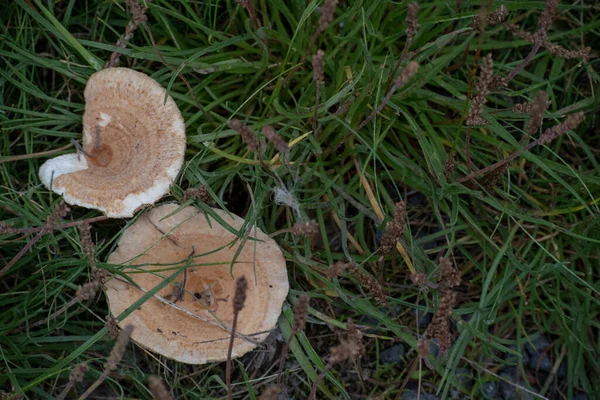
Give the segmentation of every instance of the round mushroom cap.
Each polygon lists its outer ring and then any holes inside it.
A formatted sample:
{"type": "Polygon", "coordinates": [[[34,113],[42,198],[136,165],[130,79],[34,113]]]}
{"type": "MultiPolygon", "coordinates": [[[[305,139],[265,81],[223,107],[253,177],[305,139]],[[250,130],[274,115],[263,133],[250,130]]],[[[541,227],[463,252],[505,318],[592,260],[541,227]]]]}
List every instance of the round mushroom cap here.
{"type": "Polygon", "coordinates": [[[123,320],[118,326],[135,325],[131,339],[141,346],[171,359],[188,364],[199,364],[226,360],[233,317],[233,302],[237,278],[245,276],[248,282],[245,304],[238,317],[232,357],[238,357],[253,349],[266,338],[276,324],[289,289],[285,259],[276,242],[256,227],[248,227],[248,239],[244,243],[232,230],[242,235],[243,219],[218,209],[213,209],[217,219],[191,206],[182,208],[174,204],[165,204],[144,212],[139,219],[125,230],[118,243],[118,248],[107,258],[110,264],[125,264],[123,272],[137,287],[128,282],[124,277],[115,275],[105,284],[111,314],[117,316],[182,267],[187,266],[174,279],[123,320]]]}
{"type": "Polygon", "coordinates": [[[186,141],[184,120],[176,104],[160,84],[145,74],[126,68],[109,68],[93,74],[87,84],[84,93],[86,104],[83,120],[83,149],[86,154],[67,154],[49,160],[40,167],[39,176],[44,185],[62,196],[67,203],[100,210],[110,217],[131,217],[137,208],[145,204],[152,204],[168,192],[170,184],[174,181],[183,163],[186,141]]]}

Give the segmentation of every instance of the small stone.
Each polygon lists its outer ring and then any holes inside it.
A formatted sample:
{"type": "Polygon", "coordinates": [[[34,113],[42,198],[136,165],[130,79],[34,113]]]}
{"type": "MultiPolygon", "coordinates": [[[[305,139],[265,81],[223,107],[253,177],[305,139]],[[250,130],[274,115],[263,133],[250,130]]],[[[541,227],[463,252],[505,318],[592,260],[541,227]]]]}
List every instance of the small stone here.
{"type": "Polygon", "coordinates": [[[566,360],[563,360],[560,365],[557,372],[557,375],[559,378],[563,378],[567,377],[568,373],[568,366],[566,360]]]}
{"type": "Polygon", "coordinates": [[[404,361],[403,359],[406,352],[405,346],[402,344],[396,344],[380,352],[380,362],[383,364],[392,364],[401,363],[404,361]]]}
{"type": "Polygon", "coordinates": [[[551,370],[553,365],[547,353],[538,353],[532,355],[529,362],[529,368],[535,371],[540,371],[549,373],[551,370]]]}
{"type": "Polygon", "coordinates": [[[422,206],[426,206],[428,202],[427,197],[420,192],[412,192],[414,193],[408,195],[407,200],[408,207],[409,206],[413,207],[422,206]]]}
{"type": "Polygon", "coordinates": [[[516,387],[515,384],[525,387],[527,385],[522,378],[517,380],[517,376],[516,369],[511,367],[504,370],[499,374],[506,380],[501,380],[499,383],[500,394],[504,400],[534,400],[535,396],[516,387]]]}
{"type": "Polygon", "coordinates": [[[379,246],[380,246],[381,242],[381,240],[385,231],[384,229],[380,228],[376,230],[376,238],[375,236],[376,241],[376,245],[379,246]]]}
{"type": "Polygon", "coordinates": [[[400,400],[438,400],[440,399],[436,396],[432,394],[426,392],[422,390],[421,390],[420,394],[416,389],[412,389],[408,391],[403,393],[400,400]]]}
{"type": "Polygon", "coordinates": [[[527,342],[525,345],[525,350],[531,355],[544,352],[550,345],[550,341],[544,336],[539,336],[531,341],[531,343],[527,342]]]}
{"type": "Polygon", "coordinates": [[[455,382],[463,388],[469,390],[470,390],[473,384],[473,379],[471,370],[467,368],[456,368],[454,372],[455,382]]]}
{"type": "MultiPolygon", "coordinates": [[[[517,346],[513,344],[514,345],[509,345],[508,348],[515,351],[520,353],[521,355],[521,361],[523,365],[528,365],[530,359],[529,354],[523,347],[521,351],[518,350],[517,346]]],[[[520,361],[518,356],[511,353],[506,353],[506,355],[505,360],[511,364],[516,364],[520,361]]]]}
{"type": "Polygon", "coordinates": [[[483,383],[480,388],[480,392],[481,394],[485,399],[494,400],[498,399],[499,393],[498,386],[497,382],[493,381],[490,381],[483,383]]]}
{"type": "Polygon", "coordinates": [[[433,314],[429,312],[425,313],[419,310],[418,314],[419,318],[417,323],[419,328],[423,329],[428,327],[432,320],[433,314]]]}
{"type": "Polygon", "coordinates": [[[582,392],[578,392],[573,398],[573,400],[589,400],[589,396],[586,393],[582,392]]]}

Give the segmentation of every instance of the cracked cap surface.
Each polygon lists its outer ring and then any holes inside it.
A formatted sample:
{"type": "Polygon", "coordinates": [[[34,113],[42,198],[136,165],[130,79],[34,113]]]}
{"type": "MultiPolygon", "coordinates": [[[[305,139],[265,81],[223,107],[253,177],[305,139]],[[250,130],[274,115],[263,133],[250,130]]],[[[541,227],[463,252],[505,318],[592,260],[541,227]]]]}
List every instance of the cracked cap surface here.
{"type": "Polygon", "coordinates": [[[84,92],[86,104],[83,120],[83,149],[87,154],[67,154],[46,161],[40,168],[39,176],[45,186],[62,195],[67,203],[100,210],[110,217],[131,217],[140,206],[154,203],[165,194],[176,177],[183,163],[186,142],[184,121],[177,106],[171,97],[167,96],[165,104],[166,90],[154,80],[145,74],[126,68],[109,68],[93,74],[88,81],[84,92]]]}

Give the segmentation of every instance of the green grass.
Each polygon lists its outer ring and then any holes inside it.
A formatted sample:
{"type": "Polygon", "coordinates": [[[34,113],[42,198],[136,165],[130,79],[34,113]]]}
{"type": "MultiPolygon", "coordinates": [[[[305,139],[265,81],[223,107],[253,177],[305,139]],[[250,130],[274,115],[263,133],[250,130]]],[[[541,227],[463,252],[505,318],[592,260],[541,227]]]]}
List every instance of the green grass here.
{"type": "MultiPolygon", "coordinates": [[[[539,89],[547,92],[552,103],[545,115],[544,128],[564,120],[566,115],[582,110],[588,118],[580,127],[549,144],[525,153],[492,190],[461,185],[456,180],[465,175],[465,119],[475,52],[494,53],[494,72],[506,75],[527,55],[532,45],[497,27],[488,27],[482,37],[468,27],[484,2],[464,1],[457,12],[453,2],[429,1],[420,4],[419,31],[412,46],[421,69],[372,122],[359,131],[353,130],[383,99],[388,81],[404,45],[406,3],[382,0],[340,2],[332,25],[318,39],[310,54],[321,48],[326,54],[317,134],[311,133],[316,89],[309,57],[288,82],[282,80],[300,62],[318,22],[321,1],[253,0],[263,28],[255,33],[247,13],[233,0],[155,0],[149,4],[148,24],[164,58],[188,79],[207,116],[198,109],[183,81],[163,64],[141,27],[125,50],[114,46],[129,20],[125,4],[117,1],[2,1],[0,25],[0,221],[19,228],[43,226],[60,198],[43,187],[36,173],[47,157],[35,153],[57,149],[81,138],[84,83],[116,49],[123,53],[120,64],[147,73],[167,88],[185,117],[188,142],[185,165],[165,201],[183,201],[183,189],[207,184],[217,202],[269,233],[292,226],[299,218],[290,207],[273,201],[276,188],[289,190],[298,201],[301,218],[318,220],[321,235],[313,242],[287,234],[276,237],[287,259],[291,290],[279,323],[284,339],[289,335],[295,297],[307,292],[312,298],[308,327],[292,343],[286,371],[290,396],[304,400],[350,317],[365,331],[366,355],[358,362],[333,368],[320,387],[317,398],[364,398],[380,394],[392,399],[397,395],[422,334],[415,313],[434,312],[441,296],[436,289],[422,290],[409,280],[410,270],[399,253],[377,266],[377,234],[394,214],[395,202],[407,198],[409,226],[402,240],[415,270],[434,276],[439,256],[450,257],[464,275],[453,316],[455,341],[447,355],[415,369],[409,383],[446,398],[461,391],[453,371],[469,367],[475,383],[461,395],[478,398],[483,382],[496,381],[512,345],[522,346],[541,334],[553,341],[548,353],[555,362],[562,353],[568,368],[566,377],[554,378],[542,395],[548,398],[572,398],[577,392],[599,393],[600,283],[598,272],[600,236],[600,144],[597,59],[600,21],[597,5],[565,2],[548,38],[570,49],[592,46],[591,59],[563,60],[542,49],[507,88],[489,94],[484,116],[490,124],[472,130],[471,155],[475,169],[487,167],[518,148],[528,115],[508,111],[513,104],[532,100],[539,89]],[[242,120],[258,133],[263,125],[272,124],[292,146],[289,165],[262,166],[225,122],[233,117],[242,120]],[[395,319],[349,276],[330,282],[322,273],[331,263],[353,259],[382,282],[391,306],[401,308],[395,319]],[[406,364],[380,364],[377,352],[398,341],[407,345],[406,364]],[[457,168],[449,179],[444,176],[445,162],[454,148],[457,168]],[[337,116],[335,111],[349,100],[348,112],[337,116]],[[370,200],[361,173],[375,196],[370,200]],[[262,39],[266,38],[272,56],[268,57],[262,39]],[[376,329],[364,322],[378,320],[376,329]],[[378,220],[378,207],[387,221],[378,220]]],[[[85,381],[70,394],[80,394],[100,375],[113,343],[103,321],[108,312],[104,295],[73,307],[57,319],[34,329],[15,334],[14,329],[49,316],[73,297],[77,286],[89,281],[90,267],[75,227],[46,234],[0,280],[0,390],[32,398],[53,398],[66,385],[71,367],[84,360],[91,367],[85,381]]],[[[176,398],[201,399],[226,397],[224,363],[190,367],[154,357],[131,344],[118,372],[110,376],[97,395],[150,399],[147,380],[152,373],[161,376],[176,398]]],[[[269,345],[234,362],[234,393],[252,400],[277,379],[280,342],[275,341],[275,361],[269,361],[269,345]]],[[[127,221],[118,219],[95,223],[92,228],[98,266],[113,272],[120,267],[105,263],[127,221]]],[[[504,1],[510,21],[534,32],[543,1],[504,1]]],[[[35,237],[31,234],[0,235],[0,269],[35,237]]],[[[75,206],[67,219],[75,221],[100,215],[75,206]]],[[[522,380],[518,383],[539,392],[545,382],[529,370],[532,385],[522,380]]],[[[263,159],[270,160],[276,153],[269,145],[263,159]]]]}

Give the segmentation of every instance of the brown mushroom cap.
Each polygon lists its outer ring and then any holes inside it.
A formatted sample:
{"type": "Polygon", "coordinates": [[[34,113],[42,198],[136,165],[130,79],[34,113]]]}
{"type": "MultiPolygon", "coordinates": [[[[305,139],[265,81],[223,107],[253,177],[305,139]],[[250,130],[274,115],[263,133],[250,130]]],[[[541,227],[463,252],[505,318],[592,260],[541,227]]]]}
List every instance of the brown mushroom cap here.
{"type": "MultiPolygon", "coordinates": [[[[230,266],[240,245],[239,240],[232,245],[237,236],[213,218],[191,206],[180,209],[176,204],[165,204],[147,211],[122,234],[116,250],[108,257],[108,263],[128,265],[122,271],[143,290],[133,286],[122,277],[115,276],[107,282],[107,294],[111,313],[117,316],[182,266],[187,264],[183,299],[176,301],[178,288],[184,281],[183,272],[157,293],[164,301],[152,296],[139,308],[122,321],[118,325],[134,324],[132,340],[141,346],[174,360],[191,364],[226,360],[233,317],[233,300],[236,284],[234,279],[244,275],[249,282],[245,304],[239,315],[236,331],[245,336],[235,336],[232,356],[238,357],[253,349],[275,327],[289,288],[285,260],[276,242],[257,228],[251,228],[249,237],[238,256],[230,274],[230,266]]],[[[238,232],[244,223],[243,219],[214,208],[215,213],[238,232]]]]}
{"type": "Polygon", "coordinates": [[[93,74],[87,83],[84,94],[86,105],[83,121],[83,148],[87,154],[67,154],[49,160],[40,167],[39,176],[45,186],[62,195],[67,203],[100,210],[110,217],[131,217],[136,209],[145,204],[152,204],[165,194],[176,177],[183,162],[186,141],[184,121],[177,106],[171,97],[167,96],[165,104],[166,90],[157,82],[145,74],[126,68],[109,68],[93,74]]]}

